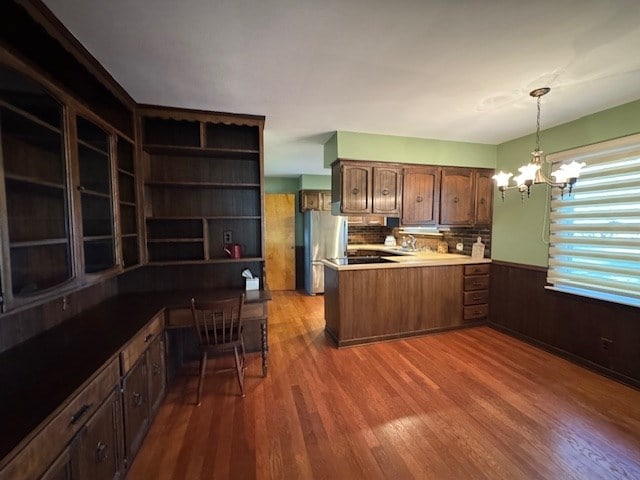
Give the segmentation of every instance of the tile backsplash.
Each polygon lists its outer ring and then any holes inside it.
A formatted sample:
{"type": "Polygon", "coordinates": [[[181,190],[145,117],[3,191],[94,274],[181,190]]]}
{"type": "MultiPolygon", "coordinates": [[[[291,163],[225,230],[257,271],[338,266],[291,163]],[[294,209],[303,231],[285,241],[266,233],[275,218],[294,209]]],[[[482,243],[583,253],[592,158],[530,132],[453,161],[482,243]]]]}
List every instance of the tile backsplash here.
{"type": "MultiPolygon", "coordinates": [[[[476,240],[479,235],[485,245],[485,258],[491,258],[491,230],[487,228],[452,228],[442,232],[443,235],[442,240],[448,244],[448,253],[457,253],[456,248],[456,243],[463,243],[464,249],[462,253],[466,255],[471,255],[472,245],[476,240]]],[[[352,245],[357,244],[383,244],[387,235],[395,234],[399,245],[401,242],[401,235],[398,234],[396,229],[384,226],[348,226],[348,243],[352,245]]],[[[430,237],[422,237],[416,234],[417,242],[418,247],[425,246],[435,250],[437,241],[430,237]]]]}

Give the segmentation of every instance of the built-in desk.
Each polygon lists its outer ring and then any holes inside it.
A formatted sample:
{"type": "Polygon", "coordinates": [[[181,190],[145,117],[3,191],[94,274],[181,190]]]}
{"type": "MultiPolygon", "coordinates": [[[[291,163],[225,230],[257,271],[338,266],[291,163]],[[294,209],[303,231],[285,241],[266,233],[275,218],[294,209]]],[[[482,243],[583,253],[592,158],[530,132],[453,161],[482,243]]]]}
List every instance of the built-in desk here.
{"type": "MultiPolygon", "coordinates": [[[[154,332],[157,324],[171,328],[185,328],[190,326],[184,315],[192,296],[202,300],[211,300],[240,294],[241,290],[203,290],[190,292],[176,291],[139,293],[116,296],[15,347],[0,354],[0,480],[20,478],[38,478],[46,468],[67,450],[72,439],[106,396],[105,392],[111,392],[126,375],[128,353],[137,349],[136,343],[141,333],[144,340],[154,332]],[[45,438],[50,430],[60,431],[58,422],[65,433],[58,442],[50,442],[45,438]],[[46,450],[33,453],[26,448],[34,441],[39,445],[47,445],[46,450]],[[83,395],[98,399],[84,402],[83,395]],[[74,417],[82,411],[82,419],[74,417]]],[[[254,342],[261,346],[264,375],[267,367],[267,301],[271,299],[269,291],[257,291],[246,297],[247,333],[257,324],[258,339],[248,338],[249,343],[254,342]]]]}

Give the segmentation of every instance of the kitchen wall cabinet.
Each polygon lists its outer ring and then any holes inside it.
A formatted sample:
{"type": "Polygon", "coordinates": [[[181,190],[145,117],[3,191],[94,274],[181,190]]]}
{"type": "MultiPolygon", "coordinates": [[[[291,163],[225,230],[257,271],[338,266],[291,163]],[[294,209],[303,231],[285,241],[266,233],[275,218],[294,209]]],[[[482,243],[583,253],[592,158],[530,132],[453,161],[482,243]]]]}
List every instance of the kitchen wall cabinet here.
{"type": "Polygon", "coordinates": [[[458,227],[484,225],[490,225],[492,220],[493,186],[493,169],[482,169],[455,167],[443,167],[441,176],[440,199],[440,215],[439,224],[445,226],[454,226],[458,227]]]}
{"type": "Polygon", "coordinates": [[[142,132],[145,186],[145,214],[147,234],[147,254],[149,263],[159,265],[195,263],[246,263],[248,259],[259,265],[253,273],[261,277],[264,263],[262,137],[264,117],[221,114],[145,106],[139,112],[139,127],[142,132]],[[224,248],[227,243],[239,243],[242,247],[242,259],[232,259],[225,254],[224,248]]]}
{"type": "Polygon", "coordinates": [[[401,223],[404,225],[434,225],[438,223],[439,204],[440,198],[440,167],[427,166],[419,167],[403,167],[403,179],[402,210],[401,223]]]}
{"type": "Polygon", "coordinates": [[[439,224],[449,226],[472,226],[474,222],[475,201],[474,194],[474,169],[455,167],[443,167],[441,173],[440,200],[440,205],[439,224]]]}
{"type": "Polygon", "coordinates": [[[348,222],[347,222],[349,226],[386,226],[386,218],[382,216],[374,215],[363,215],[357,216],[353,215],[349,215],[348,217],[348,222]]]}
{"type": "Polygon", "coordinates": [[[372,208],[371,213],[389,216],[399,216],[400,212],[402,185],[402,176],[401,169],[395,166],[372,166],[372,173],[373,182],[372,189],[372,208]]]}
{"type": "Polygon", "coordinates": [[[399,216],[400,212],[402,184],[401,168],[395,164],[355,161],[338,160],[332,164],[332,194],[333,204],[332,213],[336,215],[353,215],[374,214],[388,216],[399,216]]]}
{"type": "Polygon", "coordinates": [[[345,160],[338,160],[332,164],[332,214],[337,215],[350,215],[350,225],[363,225],[380,224],[380,222],[372,223],[365,218],[378,214],[382,217],[400,217],[402,225],[415,226],[474,227],[491,225],[492,216],[493,186],[492,177],[494,170],[462,167],[442,167],[431,165],[417,165],[345,160]]]}
{"type": "Polygon", "coordinates": [[[334,214],[362,214],[371,213],[372,187],[372,171],[371,166],[361,162],[349,163],[339,162],[332,165],[332,198],[334,202],[338,201],[338,211],[333,211],[334,214]]]}
{"type": "Polygon", "coordinates": [[[331,191],[325,190],[301,190],[299,193],[299,208],[301,212],[313,210],[327,211],[331,211],[331,191]]]}
{"type": "Polygon", "coordinates": [[[494,183],[493,179],[494,171],[493,169],[475,169],[475,218],[474,216],[475,225],[491,225],[492,221],[493,197],[493,191],[494,183]]]}

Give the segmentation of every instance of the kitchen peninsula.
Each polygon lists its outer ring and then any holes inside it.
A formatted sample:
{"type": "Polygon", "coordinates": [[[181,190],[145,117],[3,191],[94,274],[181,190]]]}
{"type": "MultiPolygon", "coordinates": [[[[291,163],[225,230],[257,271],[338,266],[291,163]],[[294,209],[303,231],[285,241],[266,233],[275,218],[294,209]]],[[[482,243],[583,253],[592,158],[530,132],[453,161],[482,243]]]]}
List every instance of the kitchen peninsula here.
{"type": "Polygon", "coordinates": [[[464,255],[429,252],[408,252],[382,246],[358,246],[359,251],[366,248],[389,256],[380,256],[380,262],[348,264],[340,259],[324,260],[325,276],[325,332],[338,347],[343,347],[430,333],[480,324],[486,319],[488,312],[488,294],[490,259],[474,259],[464,255]]]}

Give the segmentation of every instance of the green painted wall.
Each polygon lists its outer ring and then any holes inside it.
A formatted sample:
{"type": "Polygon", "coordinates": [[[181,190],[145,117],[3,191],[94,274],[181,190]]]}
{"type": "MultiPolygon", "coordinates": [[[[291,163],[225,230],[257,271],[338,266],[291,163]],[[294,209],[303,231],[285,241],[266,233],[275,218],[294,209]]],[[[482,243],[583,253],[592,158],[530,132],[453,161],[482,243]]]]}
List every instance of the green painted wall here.
{"type": "Polygon", "coordinates": [[[301,190],[331,190],[331,172],[328,168],[327,175],[300,175],[299,188],[301,190]]]}
{"type": "Polygon", "coordinates": [[[338,143],[337,145],[338,137],[338,132],[335,132],[331,137],[324,145],[324,165],[326,168],[330,168],[331,163],[338,158],[338,143]]]}
{"type": "MultiPolygon", "coordinates": [[[[514,191],[506,192],[506,198],[503,203],[497,191],[494,201],[492,244],[492,259],[546,267],[548,258],[548,247],[545,241],[548,235],[547,200],[549,196],[547,186],[538,185],[533,187],[531,197],[521,202],[518,193],[514,191]]],[[[640,100],[616,107],[543,131],[541,138],[541,147],[545,154],[549,154],[640,132],[640,100]]],[[[526,163],[535,144],[535,135],[531,134],[502,144],[497,147],[497,160],[496,169],[516,173],[518,167],[526,163]]],[[[579,180],[576,188],[580,189],[579,180]]]]}
{"type": "Polygon", "coordinates": [[[496,163],[497,147],[493,145],[396,136],[351,132],[339,131],[325,144],[324,157],[325,167],[329,167],[336,158],[422,164],[447,165],[494,168],[496,163]]]}

